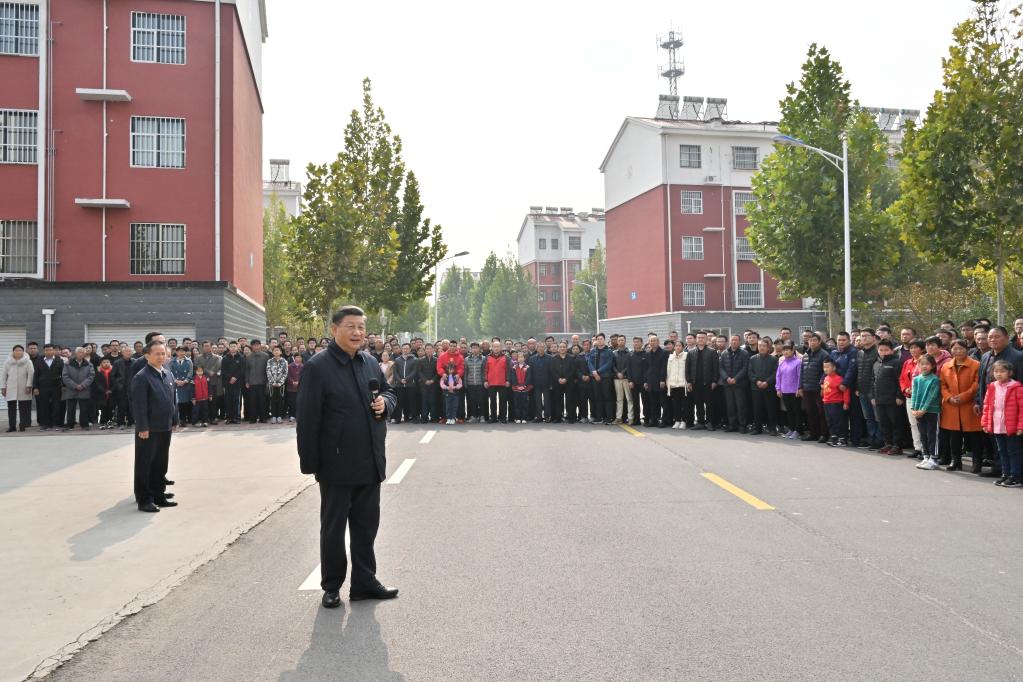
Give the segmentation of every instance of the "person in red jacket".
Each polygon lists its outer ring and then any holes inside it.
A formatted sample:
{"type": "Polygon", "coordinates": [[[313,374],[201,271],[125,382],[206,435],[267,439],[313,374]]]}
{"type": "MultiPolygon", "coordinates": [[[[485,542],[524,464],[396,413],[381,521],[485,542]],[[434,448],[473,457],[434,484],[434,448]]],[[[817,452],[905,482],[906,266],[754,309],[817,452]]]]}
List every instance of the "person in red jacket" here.
{"type": "Polygon", "coordinates": [[[996,485],[1007,487],[1020,487],[1023,476],[1023,454],[1021,454],[1021,440],[1023,440],[1023,385],[1012,378],[1014,368],[1011,362],[1004,360],[998,360],[993,364],[992,373],[995,381],[988,385],[984,398],[982,417],[982,429],[993,436],[1001,463],[1002,477],[995,481],[996,485]]]}
{"type": "MultiPolygon", "coordinates": [[[[442,351],[437,361],[436,372],[439,378],[443,378],[446,372],[447,365],[451,363],[455,364],[456,369],[456,373],[459,378],[464,378],[465,367],[464,366],[464,356],[459,350],[457,345],[444,341],[441,345],[442,351]]],[[[465,393],[464,388],[460,388],[457,393],[457,416],[456,423],[463,424],[465,416],[465,393]]]]}
{"type": "Polygon", "coordinates": [[[821,383],[821,396],[831,436],[828,445],[834,447],[844,447],[847,443],[847,433],[848,421],[845,415],[850,408],[851,391],[844,384],[844,377],[838,373],[835,362],[829,358],[823,361],[824,376],[821,383]]]}
{"type": "Polygon", "coordinates": [[[201,365],[196,365],[193,380],[194,387],[193,398],[192,422],[193,426],[208,427],[209,402],[209,388],[208,377],[205,376],[204,369],[201,365]]]}
{"type": "Polygon", "coordinates": [[[489,423],[495,423],[499,419],[501,423],[507,423],[509,408],[508,402],[509,374],[509,357],[502,352],[501,339],[495,336],[492,341],[490,354],[487,358],[484,373],[484,387],[488,393],[489,407],[489,423]]]}

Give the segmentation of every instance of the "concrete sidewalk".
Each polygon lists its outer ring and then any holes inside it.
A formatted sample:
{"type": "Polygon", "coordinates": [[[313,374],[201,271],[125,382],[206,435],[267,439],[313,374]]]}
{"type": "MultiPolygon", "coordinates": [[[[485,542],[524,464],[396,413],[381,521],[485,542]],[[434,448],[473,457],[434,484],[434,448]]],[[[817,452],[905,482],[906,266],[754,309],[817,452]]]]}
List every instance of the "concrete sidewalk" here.
{"type": "Polygon", "coordinates": [[[173,436],[169,473],[180,506],[149,515],[138,512],[132,496],[133,437],[124,433],[8,438],[0,440],[0,536],[4,549],[0,572],[0,599],[5,607],[0,632],[0,680],[16,680],[43,674],[123,618],[158,600],[197,568],[223,551],[229,544],[314,482],[312,478],[299,474],[293,428],[283,426],[228,431],[189,431],[173,436]]]}

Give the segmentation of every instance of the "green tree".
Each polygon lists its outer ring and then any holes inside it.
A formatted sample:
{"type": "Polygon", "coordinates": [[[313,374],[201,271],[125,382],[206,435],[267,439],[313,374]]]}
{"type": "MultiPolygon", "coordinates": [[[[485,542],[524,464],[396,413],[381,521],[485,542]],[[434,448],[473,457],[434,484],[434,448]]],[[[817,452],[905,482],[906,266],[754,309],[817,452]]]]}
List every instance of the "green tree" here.
{"type": "MultiPolygon", "coordinates": [[[[843,174],[825,158],[804,148],[782,147],[764,161],[752,184],[757,201],[748,212],[750,224],[746,232],[759,264],[779,281],[782,294],[787,297],[812,297],[824,303],[832,321],[838,320],[839,301],[844,290],[843,243],[843,174]]],[[[894,270],[900,252],[889,232],[890,221],[884,209],[891,200],[890,193],[876,190],[885,186],[888,141],[869,115],[851,102],[850,89],[841,68],[825,48],[811,44],[799,84],[790,83],[781,104],[780,132],[832,153],[841,150],[843,134],[848,138],[852,276],[855,297],[863,297],[873,284],[894,270]]]]}
{"type": "Polygon", "coordinates": [[[324,319],[339,301],[356,302],[371,311],[402,309],[404,305],[423,297],[432,285],[431,269],[444,254],[439,227],[422,218],[417,180],[405,170],[401,141],[386,121],[382,110],[373,103],[369,78],[364,80],[362,110],[353,110],[344,133],[344,146],[332,163],[309,166],[303,213],[298,217],[287,244],[288,261],[303,309],[324,319]]]}
{"type": "Polygon", "coordinates": [[[480,322],[482,328],[490,335],[495,335],[504,338],[522,338],[542,332],[545,327],[543,314],[539,310],[537,288],[529,275],[518,264],[515,259],[510,256],[498,264],[498,268],[493,280],[485,294],[480,322]]]}
{"type": "Polygon", "coordinates": [[[404,332],[414,334],[423,332],[426,328],[426,322],[430,314],[430,307],[427,300],[423,299],[408,304],[403,311],[394,315],[389,321],[389,326],[392,332],[404,332]]]}
{"type": "MultiPolygon", "coordinates": [[[[585,268],[575,275],[575,280],[596,286],[599,293],[600,315],[602,319],[607,317],[607,288],[605,251],[598,240],[593,254],[589,259],[585,268]]],[[[572,315],[576,323],[584,330],[594,331],[596,327],[596,309],[594,299],[594,290],[588,287],[576,285],[572,288],[571,293],[572,315]]]]}
{"type": "Polygon", "coordinates": [[[488,256],[475,283],[470,296],[469,319],[476,324],[475,334],[478,338],[490,334],[489,330],[483,328],[481,323],[484,300],[487,292],[491,286],[498,272],[500,261],[495,253],[491,252],[488,256]]]}
{"type": "Polygon", "coordinates": [[[448,338],[473,337],[476,326],[469,316],[469,304],[474,284],[470,270],[453,264],[446,270],[440,286],[437,305],[439,312],[439,325],[438,330],[439,338],[448,338]]]}
{"type": "Polygon", "coordinates": [[[994,0],[975,0],[975,16],[954,29],[954,42],[943,64],[943,88],[936,92],[922,126],[908,130],[903,145],[901,198],[892,210],[907,239],[932,261],[945,260],[966,269],[977,267],[994,271],[998,322],[1004,324],[1006,305],[1005,278],[1007,269],[1021,275],[1020,256],[1023,245],[1023,133],[1023,70],[1019,40],[999,19],[999,3],[994,0]]]}
{"type": "Polygon", "coordinates": [[[290,226],[284,203],[274,194],[269,206],[264,209],[263,224],[264,291],[263,296],[267,327],[272,330],[276,327],[288,327],[295,313],[295,288],[290,276],[286,245],[290,226]]]}

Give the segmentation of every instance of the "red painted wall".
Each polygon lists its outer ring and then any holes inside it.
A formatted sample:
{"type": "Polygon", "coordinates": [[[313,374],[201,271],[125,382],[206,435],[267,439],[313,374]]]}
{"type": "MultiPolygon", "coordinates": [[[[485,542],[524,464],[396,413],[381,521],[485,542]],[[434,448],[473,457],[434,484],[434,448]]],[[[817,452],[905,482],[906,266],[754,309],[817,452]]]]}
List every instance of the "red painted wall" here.
{"type": "MultiPolygon", "coordinates": [[[[37,166],[24,164],[0,164],[0,220],[35,220],[37,203],[37,166]]],[[[39,64],[37,58],[9,55],[0,55],[0,81],[3,85],[0,89],[0,108],[34,110],[38,108],[38,74],[39,64]]]]}
{"type": "Polygon", "coordinates": [[[664,199],[664,187],[660,186],[608,211],[606,215],[605,232],[607,244],[606,264],[608,281],[608,317],[616,317],[659,313],[667,310],[667,258],[665,238],[666,217],[664,199]],[[638,295],[635,301],[630,299],[633,291],[638,295]]]}

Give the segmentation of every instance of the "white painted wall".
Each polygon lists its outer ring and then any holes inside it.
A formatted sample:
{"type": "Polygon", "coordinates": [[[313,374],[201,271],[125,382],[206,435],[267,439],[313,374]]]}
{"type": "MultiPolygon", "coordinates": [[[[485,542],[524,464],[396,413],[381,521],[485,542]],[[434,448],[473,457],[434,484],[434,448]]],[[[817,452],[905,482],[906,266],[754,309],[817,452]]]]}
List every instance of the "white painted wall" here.
{"type": "Polygon", "coordinates": [[[649,190],[662,184],[661,145],[659,128],[629,119],[604,168],[605,200],[605,208],[609,210],[649,190]]]}
{"type": "Polygon", "coordinates": [[[735,187],[750,187],[754,171],[733,168],[733,147],[754,147],[758,149],[758,165],[775,150],[771,139],[776,132],[731,134],[709,130],[705,132],[677,132],[673,131],[666,133],[667,155],[667,175],[669,183],[691,185],[716,184],[735,187]],[[681,145],[699,145],[701,149],[701,168],[682,168],[680,164],[681,145]],[[708,175],[717,179],[713,181],[707,180],[708,175]]]}

